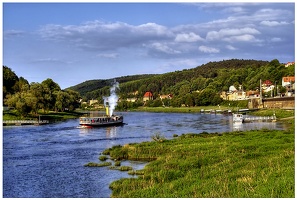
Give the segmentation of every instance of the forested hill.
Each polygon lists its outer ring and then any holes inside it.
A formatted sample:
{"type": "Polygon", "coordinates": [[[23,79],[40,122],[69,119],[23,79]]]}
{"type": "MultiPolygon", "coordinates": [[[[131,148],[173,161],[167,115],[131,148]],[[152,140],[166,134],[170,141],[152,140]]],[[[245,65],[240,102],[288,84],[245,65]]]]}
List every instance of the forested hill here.
{"type": "MultiPolygon", "coordinates": [[[[286,91],[286,88],[282,87],[282,77],[291,76],[295,76],[295,64],[286,67],[276,59],[269,61],[243,60],[233,59],[216,62],[210,62],[195,68],[155,75],[140,75],[119,77],[115,78],[120,84],[120,88],[117,92],[121,100],[118,105],[118,109],[126,109],[144,105],[143,98],[144,94],[149,91],[153,94],[153,100],[145,102],[145,106],[168,106],[179,107],[183,105],[192,106],[198,106],[217,105],[223,103],[219,93],[224,91],[228,91],[230,86],[235,86],[238,90],[240,85],[245,91],[254,90],[258,90],[260,86],[260,81],[270,80],[273,84],[277,84],[278,91],[282,93],[286,91]],[[160,95],[168,96],[170,93],[171,99],[161,99],[160,95]]],[[[58,111],[67,108],[71,110],[75,109],[78,105],[77,100],[82,97],[84,101],[95,99],[99,100],[99,103],[103,103],[103,96],[110,96],[110,87],[114,79],[87,81],[62,91],[59,85],[49,78],[40,83],[34,83],[29,84],[25,78],[17,76],[10,68],[3,66],[3,105],[7,105],[15,108],[24,115],[30,112],[36,113],[40,109],[47,111],[51,109],[58,111]]],[[[267,92],[266,96],[272,96],[267,92]]]]}
{"type": "MultiPolygon", "coordinates": [[[[225,85],[227,88],[232,84],[251,84],[246,82],[244,83],[243,79],[247,78],[248,69],[250,69],[251,79],[255,74],[253,69],[258,69],[271,63],[267,61],[232,59],[230,60],[226,60],[215,62],[210,62],[194,68],[157,75],[144,75],[115,78],[120,84],[121,98],[132,97],[134,96],[129,94],[138,91],[139,96],[143,95],[147,91],[157,94],[168,94],[170,93],[179,95],[177,89],[183,86],[186,92],[189,92],[204,89],[212,82],[219,77],[219,79],[223,77],[223,80],[219,80],[219,82],[214,82],[213,85],[215,91],[221,91],[225,85]],[[188,85],[192,85],[190,89],[188,89],[188,85]],[[242,75],[242,79],[238,77],[242,75]]],[[[109,93],[108,87],[113,79],[107,80],[96,80],[88,81],[69,88],[79,92],[85,99],[101,99],[101,97],[109,93]]],[[[259,83],[255,79],[251,87],[252,87],[259,83]]],[[[280,65],[276,59],[276,65],[280,65]]]]}
{"type": "Polygon", "coordinates": [[[109,79],[104,79],[88,80],[84,82],[68,88],[66,89],[70,89],[79,92],[81,96],[85,96],[87,94],[85,93],[91,92],[95,90],[100,89],[104,87],[110,86],[112,82],[113,82],[115,78],[117,82],[123,83],[136,80],[147,78],[155,75],[153,74],[145,74],[141,75],[136,75],[117,77],[109,79]]]}

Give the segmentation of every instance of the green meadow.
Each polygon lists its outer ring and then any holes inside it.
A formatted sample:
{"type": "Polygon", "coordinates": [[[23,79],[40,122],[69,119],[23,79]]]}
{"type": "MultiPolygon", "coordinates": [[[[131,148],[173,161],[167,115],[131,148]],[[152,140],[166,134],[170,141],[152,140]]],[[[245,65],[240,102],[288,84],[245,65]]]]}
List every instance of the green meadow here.
{"type": "MultiPolygon", "coordinates": [[[[136,144],[127,144],[123,146],[115,146],[104,151],[103,154],[114,160],[146,160],[148,163],[138,176],[135,175],[131,178],[123,178],[110,184],[112,191],[111,197],[118,197],[133,198],[144,197],[149,198],[153,197],[160,198],[199,198],[204,197],[211,198],[215,197],[238,198],[275,198],[284,197],[291,198],[295,197],[295,152],[294,137],[295,139],[294,119],[290,119],[291,127],[287,130],[271,130],[265,129],[248,131],[242,132],[243,131],[220,133],[208,133],[175,135],[174,139],[168,140],[159,134],[152,136],[153,141],[136,144]]],[[[136,174],[134,170],[127,172],[130,174],[136,174]]]]}

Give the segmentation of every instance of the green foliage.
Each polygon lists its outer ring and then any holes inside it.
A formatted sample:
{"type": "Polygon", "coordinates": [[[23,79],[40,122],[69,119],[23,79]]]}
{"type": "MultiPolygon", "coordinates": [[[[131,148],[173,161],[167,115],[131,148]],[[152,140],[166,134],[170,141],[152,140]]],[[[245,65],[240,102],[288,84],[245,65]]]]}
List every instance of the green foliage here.
{"type": "MultiPolygon", "coordinates": [[[[185,106],[189,107],[206,106],[214,106],[224,103],[219,95],[221,91],[226,91],[232,85],[238,86],[242,85],[245,91],[259,89],[259,80],[269,80],[273,83],[277,83],[280,92],[284,92],[286,89],[281,87],[282,77],[295,75],[295,65],[286,67],[276,59],[269,62],[265,61],[232,59],[216,62],[212,62],[190,69],[157,75],[144,75],[126,76],[115,78],[120,84],[119,96],[121,100],[118,104],[117,109],[122,110],[133,109],[144,105],[148,107],[158,107],[162,106],[169,107],[178,107],[185,106]],[[153,93],[154,99],[143,103],[143,95],[148,91],[153,93]],[[170,99],[160,99],[159,94],[170,94],[174,97],[170,99]],[[128,98],[135,98],[137,102],[132,102],[124,101],[128,98]]],[[[96,99],[103,104],[103,96],[108,96],[110,87],[113,79],[101,80],[90,80],[64,90],[60,89],[59,85],[50,79],[44,80],[41,84],[32,82],[30,86],[27,81],[21,77],[19,78],[7,67],[3,66],[4,74],[4,78],[3,93],[5,98],[8,94],[13,95],[18,92],[26,92],[29,90],[32,94],[31,103],[18,102],[19,112],[25,112],[30,109],[30,105],[36,105],[31,107],[32,113],[39,109],[43,109],[45,113],[54,108],[57,111],[62,111],[66,108],[72,110],[79,106],[77,101],[80,96],[85,100],[96,99]]],[[[16,103],[12,104],[15,108],[16,103]]]]}
{"type": "MultiPolygon", "coordinates": [[[[32,114],[36,114],[41,108],[46,114],[51,110],[60,111],[64,111],[66,108],[68,111],[72,111],[79,106],[78,99],[79,101],[79,93],[72,90],[66,90],[64,91],[60,89],[60,86],[51,79],[46,79],[41,83],[37,83],[33,82],[29,86],[28,81],[21,77],[15,81],[15,85],[12,87],[16,90],[8,89],[10,90],[5,89],[6,91],[6,97],[4,100],[4,104],[17,110],[18,114],[24,117],[31,113],[32,114]],[[11,92],[13,93],[8,93],[8,91],[11,92]]],[[[7,80],[11,76],[12,72],[5,74],[11,74],[6,78],[7,80]]],[[[4,71],[9,71],[9,68],[4,67],[4,71]]],[[[12,85],[11,83],[9,87],[8,83],[4,88],[8,88],[12,85]]],[[[11,80],[7,82],[12,82],[11,80]]]]}
{"type": "Polygon", "coordinates": [[[128,171],[134,169],[130,166],[120,166],[119,169],[121,171],[128,171]]]}
{"type": "Polygon", "coordinates": [[[132,170],[128,171],[128,174],[131,175],[144,175],[144,170],[132,170]]]}
{"type": "MultiPolygon", "coordinates": [[[[91,100],[92,98],[97,100],[98,96],[96,96],[96,90],[106,87],[110,86],[111,84],[114,80],[115,78],[118,82],[123,83],[130,82],[134,82],[135,80],[144,79],[155,75],[151,74],[145,74],[143,75],[124,76],[110,79],[102,80],[89,80],[74,86],[67,88],[78,92],[82,96],[89,96],[91,100]]],[[[125,91],[125,88],[121,88],[122,91],[125,91]]],[[[138,90],[135,88],[132,88],[135,89],[134,91],[138,90]]]]}
{"type": "Polygon", "coordinates": [[[83,166],[88,167],[103,167],[112,165],[112,163],[110,162],[106,162],[98,163],[90,162],[86,164],[83,166]]]}
{"type": "Polygon", "coordinates": [[[112,146],[114,147],[107,149],[102,152],[103,155],[109,155],[111,159],[121,160],[129,158],[128,157],[128,149],[126,148],[122,148],[122,146],[120,145],[116,146],[112,146]]]}
{"type": "MultiPolygon", "coordinates": [[[[283,75],[284,76],[294,75],[294,65],[286,68],[275,59],[270,62],[265,61],[247,60],[232,59],[216,62],[210,62],[192,69],[172,72],[159,75],[145,75],[137,77],[129,77],[132,79],[127,79],[122,81],[117,78],[120,83],[120,88],[119,95],[122,100],[129,98],[135,98],[139,100],[135,103],[129,102],[119,103],[118,108],[121,110],[132,109],[143,105],[142,98],[145,92],[150,91],[154,94],[154,100],[148,101],[144,105],[150,107],[170,106],[175,107],[179,107],[183,105],[191,107],[194,106],[202,106],[217,105],[222,103],[222,100],[219,95],[220,92],[225,91],[232,85],[238,86],[242,85],[245,91],[259,89],[259,79],[265,80],[268,79],[274,83],[276,82],[280,87],[283,75]],[[172,94],[174,98],[160,101],[159,94],[172,94]]],[[[92,91],[91,88],[92,84],[90,82],[90,90],[86,93],[80,92],[87,99],[97,99],[102,101],[102,96],[108,95],[109,89],[108,84],[98,85],[96,89],[92,91]]]]}
{"type": "Polygon", "coordinates": [[[19,79],[15,73],[9,68],[7,66],[3,66],[3,97],[6,97],[7,94],[12,94],[17,91],[14,86],[16,85],[19,79]]]}
{"type": "MultiPolygon", "coordinates": [[[[137,157],[150,158],[156,156],[156,160],[150,162],[143,170],[140,177],[134,178],[124,178],[116,181],[110,184],[112,191],[112,197],[131,198],[217,198],[264,198],[268,197],[273,198],[291,198],[295,196],[295,176],[294,167],[295,163],[294,138],[294,130],[284,131],[263,129],[263,130],[217,134],[209,133],[205,132],[200,134],[185,134],[175,139],[166,141],[162,143],[156,142],[144,142],[140,144],[129,144],[128,158],[133,158],[137,157]]],[[[135,174],[131,170],[128,174],[135,174]]]]}
{"type": "Polygon", "coordinates": [[[108,159],[105,155],[101,156],[99,158],[100,161],[104,161],[108,159]]]}
{"type": "Polygon", "coordinates": [[[114,166],[121,166],[121,161],[115,161],[114,166]]]}

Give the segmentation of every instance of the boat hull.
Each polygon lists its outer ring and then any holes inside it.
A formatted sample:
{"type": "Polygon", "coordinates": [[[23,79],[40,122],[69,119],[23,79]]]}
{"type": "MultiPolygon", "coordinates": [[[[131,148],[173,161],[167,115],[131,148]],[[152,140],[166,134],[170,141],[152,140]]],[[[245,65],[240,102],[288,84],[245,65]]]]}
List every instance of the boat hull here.
{"type": "Polygon", "coordinates": [[[108,117],[102,116],[104,117],[81,117],[80,120],[79,125],[85,127],[102,127],[111,126],[122,125],[123,123],[123,117],[121,116],[116,116],[108,117]]]}

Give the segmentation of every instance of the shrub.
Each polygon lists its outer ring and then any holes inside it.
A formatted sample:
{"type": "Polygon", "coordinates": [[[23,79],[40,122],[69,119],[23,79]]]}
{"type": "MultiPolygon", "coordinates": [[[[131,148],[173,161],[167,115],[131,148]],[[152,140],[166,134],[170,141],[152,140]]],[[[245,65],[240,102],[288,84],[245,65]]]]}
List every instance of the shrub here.
{"type": "Polygon", "coordinates": [[[100,156],[99,159],[100,161],[104,161],[108,159],[107,158],[104,154],[103,156],[100,156]]]}
{"type": "Polygon", "coordinates": [[[121,166],[121,161],[116,161],[114,165],[117,166],[121,166]]]}
{"type": "Polygon", "coordinates": [[[83,166],[88,167],[100,167],[109,166],[113,164],[110,162],[106,162],[98,163],[90,162],[86,164],[83,166]]]}
{"type": "Polygon", "coordinates": [[[134,169],[132,167],[128,166],[122,166],[118,169],[121,171],[128,171],[134,169]]]}

